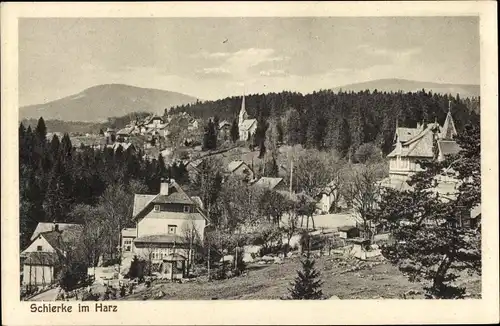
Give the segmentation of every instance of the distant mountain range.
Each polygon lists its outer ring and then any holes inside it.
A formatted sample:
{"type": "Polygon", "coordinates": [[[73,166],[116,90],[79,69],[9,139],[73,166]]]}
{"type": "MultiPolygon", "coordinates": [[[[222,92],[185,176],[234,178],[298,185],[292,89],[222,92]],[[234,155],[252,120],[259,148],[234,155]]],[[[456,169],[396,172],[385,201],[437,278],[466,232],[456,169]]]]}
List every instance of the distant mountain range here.
{"type": "Polygon", "coordinates": [[[408,92],[412,92],[419,91],[423,89],[426,91],[432,91],[433,93],[450,94],[454,96],[458,93],[462,98],[471,97],[478,97],[480,94],[480,86],[471,84],[451,84],[427,82],[399,79],[380,79],[371,81],[352,84],[333,88],[333,91],[338,92],[339,90],[346,91],[355,91],[355,92],[367,90],[374,91],[375,89],[380,92],[395,92],[399,91],[408,92]]]}
{"type": "Polygon", "coordinates": [[[134,112],[147,112],[163,114],[165,108],[196,102],[197,98],[183,94],[169,91],[155,89],[143,88],[120,84],[107,84],[91,87],[77,94],[43,104],[32,105],[21,107],[19,111],[20,120],[27,118],[38,118],[42,116],[45,120],[54,119],[66,121],[85,121],[92,122],[103,121],[110,117],[122,116],[134,112]]]}
{"type": "MultiPolygon", "coordinates": [[[[121,84],[106,84],[92,87],[74,95],[46,103],[26,106],[19,108],[19,120],[32,118],[37,119],[41,116],[46,120],[74,121],[87,122],[104,122],[107,118],[122,116],[135,112],[147,112],[163,114],[165,108],[197,102],[197,98],[180,93],[156,89],[143,88],[121,84]]],[[[456,95],[458,93],[462,98],[469,97],[476,97],[480,95],[480,85],[452,84],[446,84],[398,79],[380,79],[372,81],[352,84],[333,88],[333,91],[354,91],[375,90],[388,92],[392,91],[415,92],[423,89],[436,93],[456,95]]]]}

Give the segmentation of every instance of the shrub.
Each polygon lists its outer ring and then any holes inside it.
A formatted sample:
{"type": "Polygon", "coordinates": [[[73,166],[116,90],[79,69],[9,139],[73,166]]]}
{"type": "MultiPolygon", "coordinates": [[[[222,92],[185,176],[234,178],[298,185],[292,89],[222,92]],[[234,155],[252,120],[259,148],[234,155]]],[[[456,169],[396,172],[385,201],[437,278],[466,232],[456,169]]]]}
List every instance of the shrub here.
{"type": "Polygon", "coordinates": [[[141,280],[144,278],[144,275],[146,267],[146,262],[143,260],[141,260],[136,256],[135,255],[131,263],[130,268],[127,274],[128,277],[132,279],[137,278],[141,280]]]}
{"type": "Polygon", "coordinates": [[[79,284],[87,279],[87,268],[85,264],[81,262],[71,262],[66,266],[64,266],[60,273],[58,278],[59,280],[59,284],[64,291],[70,291],[76,288],[79,284]]]}

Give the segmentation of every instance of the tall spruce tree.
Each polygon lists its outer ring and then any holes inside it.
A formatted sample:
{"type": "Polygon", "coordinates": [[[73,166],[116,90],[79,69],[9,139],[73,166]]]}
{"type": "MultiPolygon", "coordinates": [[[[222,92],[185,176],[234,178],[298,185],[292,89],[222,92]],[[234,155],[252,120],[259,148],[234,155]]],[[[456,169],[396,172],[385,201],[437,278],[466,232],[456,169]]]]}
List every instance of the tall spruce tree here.
{"type": "Polygon", "coordinates": [[[40,117],[38,121],[37,126],[35,132],[37,137],[41,142],[45,142],[46,140],[47,129],[44,121],[43,117],[40,117]]]}
{"type": "Polygon", "coordinates": [[[236,119],[234,119],[232,123],[230,131],[230,135],[232,142],[236,142],[239,138],[239,130],[238,123],[236,119]]]}

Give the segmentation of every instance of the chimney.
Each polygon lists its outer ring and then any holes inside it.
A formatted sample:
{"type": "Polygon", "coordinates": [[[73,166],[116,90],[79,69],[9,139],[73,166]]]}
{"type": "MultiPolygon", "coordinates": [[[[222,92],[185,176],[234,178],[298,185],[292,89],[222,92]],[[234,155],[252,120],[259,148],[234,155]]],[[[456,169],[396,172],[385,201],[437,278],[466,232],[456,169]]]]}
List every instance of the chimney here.
{"type": "Polygon", "coordinates": [[[162,178],[161,180],[160,191],[160,195],[168,195],[169,193],[169,188],[171,184],[169,180],[167,179],[162,178]]]}

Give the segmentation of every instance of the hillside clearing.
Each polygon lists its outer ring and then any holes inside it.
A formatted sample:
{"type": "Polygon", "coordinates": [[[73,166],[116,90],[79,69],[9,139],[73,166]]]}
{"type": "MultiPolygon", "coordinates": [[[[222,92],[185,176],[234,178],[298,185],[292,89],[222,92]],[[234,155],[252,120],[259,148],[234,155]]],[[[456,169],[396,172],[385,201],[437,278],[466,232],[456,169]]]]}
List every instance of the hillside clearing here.
{"type": "MultiPolygon", "coordinates": [[[[251,300],[279,299],[288,294],[289,285],[297,275],[296,270],[300,268],[300,262],[298,256],[285,260],[284,264],[259,265],[255,264],[248,266],[248,275],[225,280],[208,282],[196,281],[184,284],[174,283],[155,284],[150,288],[125,297],[121,300],[146,300],[150,299],[171,300],[209,300],[213,299],[226,300],[242,299],[251,300]]],[[[316,260],[316,267],[321,273],[323,283],[322,289],[326,299],[334,295],[342,299],[373,299],[382,297],[388,299],[399,299],[406,293],[412,292],[418,294],[406,296],[408,298],[423,299],[423,290],[421,284],[409,282],[406,277],[393,266],[385,262],[374,262],[370,263],[333,256],[324,256],[316,260]],[[361,265],[361,270],[349,271],[349,267],[357,264],[361,265]]],[[[480,279],[471,278],[467,283],[468,287],[467,291],[474,297],[480,297],[480,279]]]]}

